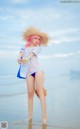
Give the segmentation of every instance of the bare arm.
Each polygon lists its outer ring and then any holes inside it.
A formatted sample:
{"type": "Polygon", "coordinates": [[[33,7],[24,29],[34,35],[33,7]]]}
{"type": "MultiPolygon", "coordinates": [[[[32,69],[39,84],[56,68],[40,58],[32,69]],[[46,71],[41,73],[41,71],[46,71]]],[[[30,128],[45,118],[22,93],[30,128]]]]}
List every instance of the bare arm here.
{"type": "Polygon", "coordinates": [[[35,55],[32,51],[27,58],[29,60],[35,55]]]}
{"type": "Polygon", "coordinates": [[[32,51],[27,58],[23,60],[23,63],[25,63],[29,61],[34,55],[35,55],[32,51]]]}
{"type": "Polygon", "coordinates": [[[22,59],[22,58],[24,54],[24,52],[20,52],[19,56],[17,60],[19,64],[23,63],[24,64],[30,60],[30,59],[35,55],[32,51],[27,58],[28,59],[22,59]]]}
{"type": "Polygon", "coordinates": [[[22,63],[22,58],[24,54],[24,52],[20,52],[18,57],[17,61],[19,64],[22,63]]]}

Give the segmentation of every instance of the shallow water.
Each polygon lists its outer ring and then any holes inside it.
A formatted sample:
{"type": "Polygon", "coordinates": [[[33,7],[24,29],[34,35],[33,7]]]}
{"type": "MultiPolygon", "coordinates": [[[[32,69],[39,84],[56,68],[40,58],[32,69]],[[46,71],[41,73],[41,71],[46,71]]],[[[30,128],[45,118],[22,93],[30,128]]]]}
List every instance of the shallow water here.
{"type": "Polygon", "coordinates": [[[42,122],[41,117],[41,107],[40,102],[36,95],[34,97],[34,104],[33,117],[33,121],[31,125],[26,122],[24,123],[25,119],[26,121],[28,117],[27,93],[27,89],[25,81],[22,80],[22,81],[12,77],[12,78],[7,77],[6,79],[6,83],[5,84],[3,78],[0,78],[1,82],[0,80],[0,121],[8,121],[9,123],[9,128],[12,129],[14,128],[15,129],[21,128],[26,129],[43,128],[41,129],[51,128],[55,129],[66,128],[70,129],[71,128],[76,128],[74,129],[80,128],[80,79],[78,78],[74,79],[74,78],[68,75],[62,75],[60,76],[47,76],[45,82],[45,87],[47,90],[46,105],[47,103],[47,125],[43,127],[41,123],[42,122]],[[17,124],[14,123],[18,122],[17,123],[17,124]]]}

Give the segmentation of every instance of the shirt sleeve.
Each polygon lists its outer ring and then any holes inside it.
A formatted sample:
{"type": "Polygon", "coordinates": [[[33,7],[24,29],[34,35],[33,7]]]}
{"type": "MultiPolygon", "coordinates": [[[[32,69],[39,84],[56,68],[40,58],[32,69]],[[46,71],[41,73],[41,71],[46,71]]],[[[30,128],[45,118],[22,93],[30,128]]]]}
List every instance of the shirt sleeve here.
{"type": "Polygon", "coordinates": [[[36,46],[38,47],[33,48],[31,52],[33,52],[37,57],[38,55],[41,51],[42,50],[41,46],[36,46]]]}
{"type": "Polygon", "coordinates": [[[20,53],[25,51],[24,47],[25,46],[21,47],[20,52],[20,53]]]}

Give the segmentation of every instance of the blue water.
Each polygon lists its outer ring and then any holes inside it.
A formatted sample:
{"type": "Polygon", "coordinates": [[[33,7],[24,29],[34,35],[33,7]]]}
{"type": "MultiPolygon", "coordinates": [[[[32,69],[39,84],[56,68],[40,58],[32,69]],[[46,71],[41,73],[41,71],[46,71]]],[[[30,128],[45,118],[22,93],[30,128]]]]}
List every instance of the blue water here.
{"type": "MultiPolygon", "coordinates": [[[[75,59],[69,59],[71,58],[67,59],[62,59],[47,60],[42,62],[45,75],[45,81],[44,85],[47,90],[46,104],[47,106],[47,124],[57,127],[61,128],[62,127],[72,128],[76,128],[76,129],[80,127],[80,67],[79,69],[80,65],[79,62],[76,62],[75,59]]],[[[9,68],[4,67],[4,70],[1,70],[0,73],[0,121],[8,121],[9,123],[19,121],[21,122],[27,119],[28,117],[28,107],[27,92],[27,88],[25,80],[21,80],[16,77],[16,75],[18,67],[14,67],[14,65],[9,64],[8,66],[9,68]]],[[[33,120],[33,123],[42,123],[41,108],[40,102],[36,95],[34,97],[33,120]]],[[[26,127],[22,128],[24,129],[28,128],[26,127]]],[[[16,129],[18,128],[13,128],[16,129]]],[[[11,129],[11,125],[10,128],[11,129]]]]}
{"type": "MultiPolygon", "coordinates": [[[[69,74],[53,75],[53,77],[50,73],[50,75],[46,75],[45,79],[45,83],[44,85],[47,90],[47,95],[46,99],[47,107],[47,123],[51,125],[63,127],[67,127],[78,128],[80,127],[80,81],[79,76],[72,74],[74,75],[69,74]]],[[[7,121],[11,122],[22,121],[28,118],[28,108],[27,101],[28,103],[27,96],[27,87],[25,81],[26,80],[20,80],[18,79],[14,76],[1,76],[0,79],[0,121],[7,121]]],[[[41,122],[41,107],[39,99],[38,99],[35,94],[34,99],[33,121],[40,123],[38,122],[41,122]]]]}

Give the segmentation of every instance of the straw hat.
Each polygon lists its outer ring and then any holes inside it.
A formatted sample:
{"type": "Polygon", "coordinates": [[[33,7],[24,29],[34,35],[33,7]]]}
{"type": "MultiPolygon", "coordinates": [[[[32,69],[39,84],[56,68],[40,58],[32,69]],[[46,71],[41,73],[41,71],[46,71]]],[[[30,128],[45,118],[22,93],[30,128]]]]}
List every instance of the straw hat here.
{"type": "Polygon", "coordinates": [[[23,33],[23,37],[25,41],[29,36],[33,35],[37,35],[41,37],[42,37],[42,43],[43,45],[47,45],[49,38],[47,34],[43,32],[42,32],[38,29],[34,27],[30,27],[23,33]]]}

